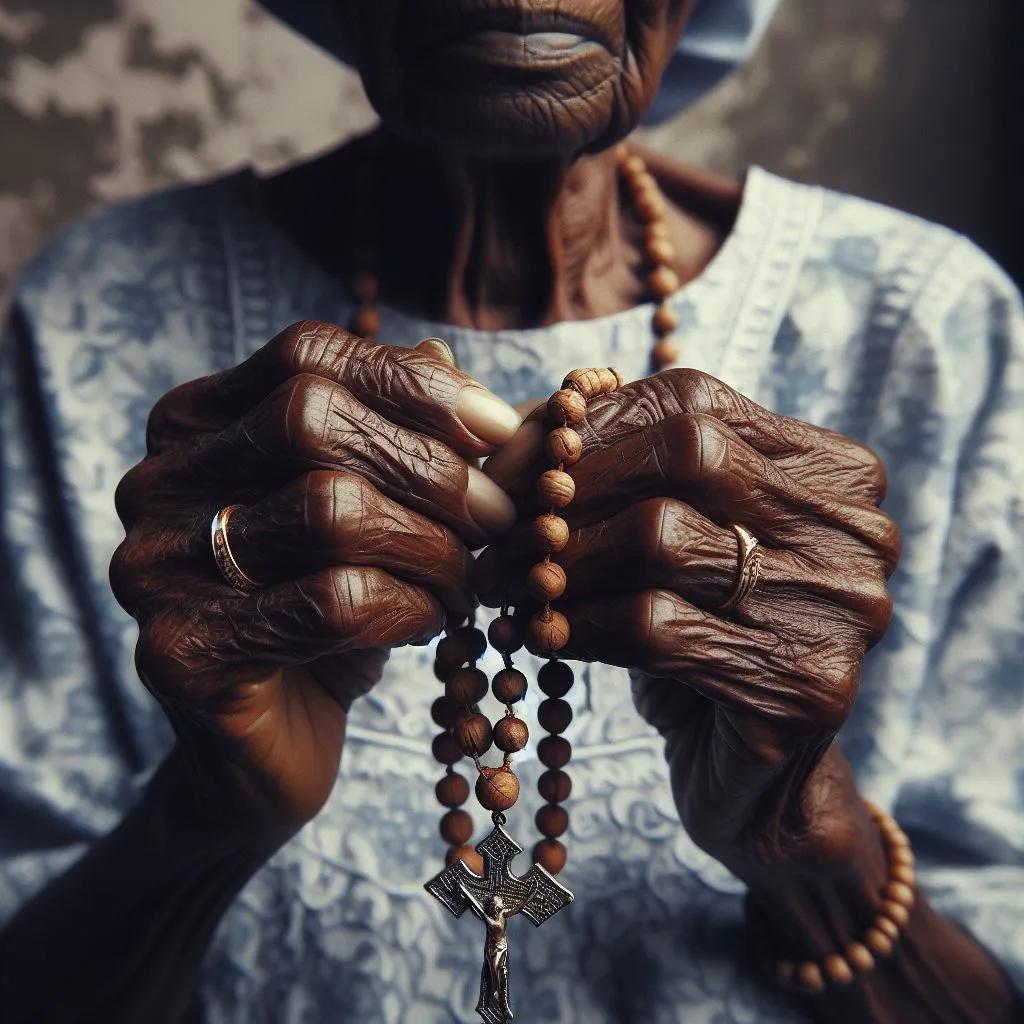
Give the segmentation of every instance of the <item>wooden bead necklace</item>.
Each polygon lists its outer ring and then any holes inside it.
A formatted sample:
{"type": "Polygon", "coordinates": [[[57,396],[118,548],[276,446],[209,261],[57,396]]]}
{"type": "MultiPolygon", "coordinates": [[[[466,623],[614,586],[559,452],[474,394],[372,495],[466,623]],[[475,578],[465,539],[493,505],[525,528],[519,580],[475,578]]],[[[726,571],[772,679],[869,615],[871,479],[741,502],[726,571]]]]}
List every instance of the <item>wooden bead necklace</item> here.
{"type": "MultiPolygon", "coordinates": [[[[658,371],[675,363],[679,356],[679,347],[670,337],[679,327],[679,318],[668,299],[682,286],[675,268],[676,252],[671,242],[666,218],[668,205],[655,178],[651,175],[643,158],[623,143],[616,148],[617,165],[620,175],[628,190],[632,208],[643,230],[644,271],[649,292],[657,304],[652,317],[652,329],[655,339],[651,353],[651,370],[658,371]]],[[[376,338],[380,333],[381,319],[378,307],[379,285],[377,276],[364,270],[354,275],[352,288],[355,306],[349,325],[351,332],[366,339],[376,338]]]]}

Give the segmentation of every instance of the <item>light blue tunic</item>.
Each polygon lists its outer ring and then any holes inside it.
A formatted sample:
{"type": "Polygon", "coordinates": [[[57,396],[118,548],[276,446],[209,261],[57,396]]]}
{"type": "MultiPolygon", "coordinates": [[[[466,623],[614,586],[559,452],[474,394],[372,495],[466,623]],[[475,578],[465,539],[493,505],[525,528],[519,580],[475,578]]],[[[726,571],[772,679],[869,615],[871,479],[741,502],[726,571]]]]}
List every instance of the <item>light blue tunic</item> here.
{"type": "MultiPolygon", "coordinates": [[[[866,662],[860,700],[840,739],[865,793],[895,810],[917,846],[923,884],[938,909],[964,922],[1024,981],[1024,312],[1010,280],[971,244],[951,232],[863,201],[789,183],[756,169],[750,172],[738,226],[707,270],[675,295],[682,363],[711,373],[762,404],[851,435],[877,450],[890,472],[888,508],[904,532],[892,628],[866,662]]],[[[25,273],[2,357],[2,603],[0,613],[0,922],[121,818],[170,742],[170,731],[133,671],[135,627],[110,596],[106,566],[123,535],[111,500],[117,480],[143,455],[146,415],[171,385],[235,365],[289,323],[305,317],[347,323],[349,298],[272,226],[253,176],[243,173],[205,186],[152,197],[111,210],[65,233],[25,273]]],[[[339,782],[325,810],[257,875],[234,903],[217,934],[205,968],[205,1001],[211,1021],[430,1024],[473,1021],[483,933],[476,921],[455,921],[421,887],[441,864],[429,706],[437,691],[429,648],[395,651],[382,684],[354,709],[339,782]]],[[[744,961],[740,885],[683,834],[670,796],[659,741],[633,710],[624,671],[591,665],[574,691],[570,862],[562,877],[578,895],[575,903],[538,931],[521,919],[510,926],[514,1005],[523,1024],[745,1024],[797,1021],[800,1013],[755,980],[744,961]]],[[[452,328],[384,310],[381,337],[402,345],[436,334],[449,339],[463,368],[513,403],[552,392],[571,366],[614,365],[632,379],[647,371],[652,309],[644,307],[594,321],[496,334],[452,328]]],[[[520,759],[525,791],[509,826],[525,847],[534,841],[536,757],[531,746],[520,759]]]]}

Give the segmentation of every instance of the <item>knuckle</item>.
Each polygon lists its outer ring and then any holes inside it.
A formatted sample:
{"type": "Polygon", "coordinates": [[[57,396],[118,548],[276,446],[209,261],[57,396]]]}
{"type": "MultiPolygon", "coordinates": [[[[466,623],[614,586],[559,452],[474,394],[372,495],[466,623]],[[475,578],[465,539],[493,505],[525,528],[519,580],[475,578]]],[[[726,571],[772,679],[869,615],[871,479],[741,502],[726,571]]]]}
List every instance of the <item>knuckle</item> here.
{"type": "Polygon", "coordinates": [[[710,411],[712,407],[711,396],[711,383],[715,380],[707,374],[694,368],[682,367],[668,370],[664,373],[682,408],[694,413],[710,411]]]}
{"type": "Polygon", "coordinates": [[[801,689],[807,696],[805,717],[810,728],[823,733],[835,733],[843,725],[853,708],[860,682],[860,668],[865,645],[852,639],[838,643],[832,636],[827,643],[823,643],[802,664],[804,680],[801,689]]]}
{"type": "Polygon", "coordinates": [[[329,436],[332,419],[339,406],[344,407],[350,403],[351,396],[344,388],[314,374],[303,373],[291,378],[284,393],[283,424],[284,441],[289,455],[298,458],[314,458],[321,454],[329,436]]]}
{"type": "Polygon", "coordinates": [[[111,559],[108,576],[111,589],[116,602],[129,613],[133,614],[136,603],[137,591],[135,561],[132,542],[127,537],[115,551],[111,559]]]}
{"type": "Polygon", "coordinates": [[[640,539],[643,568],[655,573],[677,569],[686,552],[691,546],[688,542],[691,532],[685,505],[678,501],[663,497],[646,501],[635,507],[636,535],[640,539]]]}
{"type": "Polygon", "coordinates": [[[864,625],[869,642],[873,644],[885,634],[891,622],[893,611],[893,598],[884,580],[876,577],[871,577],[862,584],[857,595],[856,606],[857,613],[864,625]]]}
{"type": "Polygon", "coordinates": [[[363,529],[363,520],[376,504],[378,493],[370,482],[356,473],[316,470],[306,475],[303,494],[305,527],[313,543],[344,554],[355,549],[363,529]]]}
{"type": "Polygon", "coordinates": [[[655,454],[661,464],[662,475],[670,482],[677,486],[711,485],[728,469],[728,443],[720,422],[713,416],[702,414],[681,414],[664,421],[661,427],[660,445],[655,444],[655,454]]]}
{"type": "Polygon", "coordinates": [[[335,325],[315,320],[301,320],[287,327],[276,339],[280,349],[280,357],[287,370],[294,375],[310,374],[321,375],[326,371],[336,371],[360,339],[335,325]]]}
{"type": "Polygon", "coordinates": [[[128,530],[141,513],[143,506],[143,500],[147,490],[145,479],[148,475],[148,463],[144,461],[136,465],[125,474],[115,488],[114,497],[115,510],[123,526],[128,530]]]}

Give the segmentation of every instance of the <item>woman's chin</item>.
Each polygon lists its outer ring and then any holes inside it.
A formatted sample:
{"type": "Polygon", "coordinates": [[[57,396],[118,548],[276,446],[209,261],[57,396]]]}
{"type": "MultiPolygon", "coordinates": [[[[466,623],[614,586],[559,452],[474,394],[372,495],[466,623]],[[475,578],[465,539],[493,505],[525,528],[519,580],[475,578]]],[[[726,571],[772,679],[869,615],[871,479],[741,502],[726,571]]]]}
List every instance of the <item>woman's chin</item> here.
{"type": "Polygon", "coordinates": [[[407,108],[409,127],[421,138],[470,158],[516,162],[571,156],[589,147],[608,130],[612,112],[610,83],[603,96],[594,94],[556,102],[553,98],[524,91],[506,95],[484,93],[452,99],[444,96],[419,96],[411,110],[407,108]]]}
{"type": "Polygon", "coordinates": [[[394,130],[471,158],[515,162],[570,156],[590,147],[608,131],[616,116],[618,67],[610,61],[590,61],[565,78],[492,74],[463,75],[460,68],[435,69],[433,74],[406,74],[400,93],[377,106],[383,120],[394,130]]]}

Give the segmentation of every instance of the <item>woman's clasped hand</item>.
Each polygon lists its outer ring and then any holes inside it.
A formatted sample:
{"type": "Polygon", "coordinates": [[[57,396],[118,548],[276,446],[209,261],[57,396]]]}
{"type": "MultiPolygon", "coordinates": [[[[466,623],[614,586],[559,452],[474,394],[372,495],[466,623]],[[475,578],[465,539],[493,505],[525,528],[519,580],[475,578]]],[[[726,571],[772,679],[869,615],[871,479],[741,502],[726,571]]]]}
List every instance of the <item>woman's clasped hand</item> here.
{"type": "MultiPolygon", "coordinates": [[[[767,411],[703,372],[673,368],[592,401],[580,427],[584,455],[570,468],[577,494],[563,514],[570,528],[570,542],[553,558],[566,570],[567,590],[556,606],[569,618],[571,638],[560,656],[629,667],[637,708],[666,738],[675,796],[684,825],[696,843],[750,881],[787,863],[848,859],[870,832],[866,814],[831,740],[853,707],[863,656],[887,629],[892,606],[886,583],[898,559],[900,533],[878,506],[886,487],[885,471],[870,450],[836,433],[767,411]],[[738,577],[739,543],[733,524],[744,526],[759,542],[760,572],[753,590],[730,612],[723,612],[738,577]]],[[[521,523],[478,559],[474,580],[485,604],[528,602],[526,571],[535,560],[528,515],[539,510],[533,485],[546,467],[540,409],[483,468],[517,501],[521,523]]]]}
{"type": "Polygon", "coordinates": [[[455,368],[436,341],[412,350],[373,344],[326,324],[307,322],[289,328],[236,368],[176,388],[159,401],[149,419],[146,458],[125,476],[115,498],[127,536],[111,563],[111,582],[117,599],[140,623],[137,670],[170,719],[216,813],[237,816],[241,824],[295,827],[316,815],[335,783],[348,708],[379,680],[390,647],[430,641],[449,619],[465,618],[473,606],[469,553],[511,525],[515,511],[506,495],[472,463],[511,437],[521,420],[511,407],[455,368]],[[260,587],[252,593],[239,593],[222,578],[211,555],[210,524],[220,509],[238,504],[230,520],[230,546],[238,564],[260,587]]]}
{"type": "MultiPolygon", "coordinates": [[[[390,647],[427,641],[471,612],[476,600],[530,610],[525,574],[534,560],[529,518],[540,510],[534,488],[545,462],[541,410],[521,425],[513,409],[458,370],[437,344],[410,350],[367,342],[331,326],[312,322],[291,327],[235,369],[176,388],[160,401],[150,417],[147,457],[123,479],[116,496],[127,537],[111,563],[116,597],[139,621],[138,667],[206,781],[216,781],[214,802],[243,820],[296,826],[317,814],[335,781],[348,708],[378,681],[390,647]],[[219,510],[231,504],[231,553],[260,588],[241,594],[222,579],[210,554],[209,524],[219,510]]],[[[554,558],[565,570],[569,586],[558,603],[572,629],[564,656],[632,669],[637,709],[666,736],[677,804],[691,838],[744,877],[778,862],[848,857],[865,826],[864,811],[830,742],[853,706],[863,656],[887,628],[891,606],[886,581],[898,558],[899,531],[878,506],[885,489],[885,471],[868,449],[833,432],[769,412],[704,373],[671,369],[592,401],[580,429],[584,455],[570,468],[577,494],[566,514],[571,539],[554,558]],[[757,584],[735,608],[722,612],[738,577],[739,546],[737,523],[760,541],[757,584]]]]}

